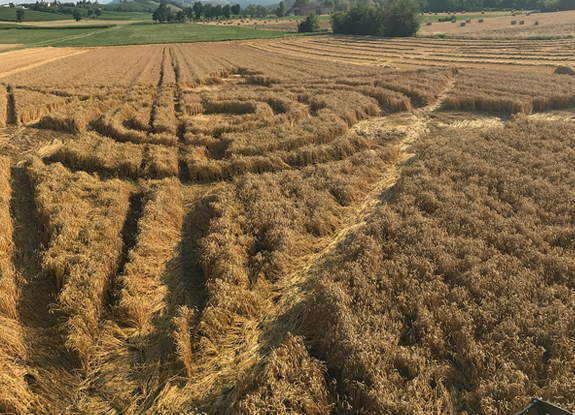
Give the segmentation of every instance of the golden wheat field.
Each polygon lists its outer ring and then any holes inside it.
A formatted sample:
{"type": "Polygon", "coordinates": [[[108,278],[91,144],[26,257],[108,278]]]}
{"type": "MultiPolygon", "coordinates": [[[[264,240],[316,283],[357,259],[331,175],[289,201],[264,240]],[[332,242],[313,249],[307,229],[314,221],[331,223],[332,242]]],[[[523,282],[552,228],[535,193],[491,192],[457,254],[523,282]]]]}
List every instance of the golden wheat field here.
{"type": "Polygon", "coordinates": [[[572,61],[572,40],[531,43],[409,39],[399,40],[318,36],[298,39],[84,49],[43,49],[39,52],[2,52],[0,71],[0,413],[21,414],[514,414],[538,396],[575,411],[575,77],[553,74],[554,65],[572,61]]]}
{"type": "MultiPolygon", "coordinates": [[[[445,22],[432,22],[431,26],[423,22],[418,34],[426,36],[444,34],[452,37],[505,39],[506,38],[531,38],[554,37],[573,37],[575,33],[575,11],[567,11],[543,13],[533,13],[522,11],[516,12],[500,12],[494,17],[489,16],[489,13],[480,17],[489,17],[480,22],[478,17],[467,19],[465,14],[456,15],[457,23],[445,22]],[[463,27],[462,22],[467,22],[463,27]]],[[[427,15],[421,18],[425,21],[431,21],[433,16],[427,15]]],[[[447,16],[447,14],[440,13],[439,16],[447,16]]]]}

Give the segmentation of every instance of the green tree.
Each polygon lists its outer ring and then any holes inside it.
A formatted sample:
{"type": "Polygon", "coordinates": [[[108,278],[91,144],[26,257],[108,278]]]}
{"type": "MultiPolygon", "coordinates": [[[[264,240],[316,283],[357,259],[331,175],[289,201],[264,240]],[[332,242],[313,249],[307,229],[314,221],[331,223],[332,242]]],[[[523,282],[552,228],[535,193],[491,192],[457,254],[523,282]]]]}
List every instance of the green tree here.
{"type": "Polygon", "coordinates": [[[189,21],[193,20],[194,16],[194,12],[192,8],[193,7],[187,7],[183,9],[186,16],[186,19],[189,21]]]}
{"type": "Polygon", "coordinates": [[[257,5],[256,8],[256,14],[257,16],[265,18],[266,17],[269,15],[269,9],[262,5],[257,5]]]}
{"type": "Polygon", "coordinates": [[[193,9],[195,15],[195,19],[197,20],[201,20],[202,16],[204,13],[204,8],[203,4],[199,1],[195,3],[194,2],[193,9]]]}
{"type": "Polygon", "coordinates": [[[222,16],[223,16],[223,10],[222,5],[218,5],[220,4],[213,6],[211,12],[211,17],[216,18],[216,19],[222,16]]]}
{"type": "Polygon", "coordinates": [[[347,13],[344,11],[336,11],[331,15],[330,22],[332,29],[333,33],[340,34],[346,34],[347,32],[346,28],[347,24],[347,13]]]}
{"type": "Polygon", "coordinates": [[[342,11],[346,12],[349,10],[350,6],[350,1],[348,0],[338,0],[335,5],[334,11],[342,11]]]}
{"type": "Polygon", "coordinates": [[[276,16],[280,18],[285,16],[287,11],[287,8],[285,2],[282,0],[281,2],[280,0],[279,6],[276,10],[275,12],[276,16]]]}
{"type": "Polygon", "coordinates": [[[204,12],[203,14],[205,19],[211,20],[211,19],[213,15],[213,8],[212,4],[208,3],[207,2],[204,6],[204,12]]]}
{"type": "Polygon", "coordinates": [[[78,23],[81,19],[82,21],[82,12],[81,14],[80,10],[75,10],[73,13],[73,17],[78,23]]]}
{"type": "Polygon", "coordinates": [[[102,10],[100,9],[96,9],[94,13],[96,17],[100,17],[102,14],[102,10]]]}
{"type": "Polygon", "coordinates": [[[395,37],[405,37],[414,36],[420,28],[420,23],[419,16],[420,10],[414,0],[392,0],[388,8],[385,13],[385,17],[382,34],[386,36],[395,37]]]}
{"type": "Polygon", "coordinates": [[[255,4],[249,4],[244,10],[244,11],[246,15],[250,15],[250,17],[255,17],[257,14],[257,9],[255,4]]]}
{"type": "Polygon", "coordinates": [[[332,32],[342,34],[367,35],[379,35],[383,29],[384,19],[384,11],[382,7],[361,3],[357,3],[351,7],[348,12],[338,11],[332,14],[331,18],[332,32]]]}
{"type": "Polygon", "coordinates": [[[241,10],[241,6],[238,4],[234,4],[236,5],[231,6],[231,11],[233,15],[238,16],[240,15],[241,10]]]}
{"type": "Polygon", "coordinates": [[[25,10],[23,9],[18,9],[16,12],[16,17],[18,22],[22,22],[24,20],[25,14],[25,10]]]}
{"type": "Polygon", "coordinates": [[[227,19],[229,19],[231,14],[231,7],[228,3],[228,5],[224,5],[222,8],[223,17],[224,17],[227,19]]]}
{"type": "Polygon", "coordinates": [[[308,14],[305,20],[304,20],[298,24],[298,32],[303,33],[311,32],[315,32],[320,30],[318,17],[315,13],[311,12],[313,13],[308,14]]]}
{"type": "Polygon", "coordinates": [[[186,20],[186,14],[183,10],[179,10],[175,15],[174,17],[174,21],[180,23],[184,23],[186,20]]]}
{"type": "Polygon", "coordinates": [[[152,17],[154,21],[158,21],[162,23],[166,21],[171,22],[174,18],[173,12],[167,4],[161,3],[153,14],[152,17]]]}

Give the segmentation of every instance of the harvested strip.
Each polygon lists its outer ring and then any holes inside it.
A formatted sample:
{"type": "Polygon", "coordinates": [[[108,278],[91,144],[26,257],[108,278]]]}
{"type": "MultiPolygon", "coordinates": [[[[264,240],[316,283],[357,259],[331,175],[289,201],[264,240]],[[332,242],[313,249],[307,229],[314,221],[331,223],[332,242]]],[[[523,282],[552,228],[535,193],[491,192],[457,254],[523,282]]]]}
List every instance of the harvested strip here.
{"type": "Polygon", "coordinates": [[[173,348],[171,334],[173,329],[172,320],[176,307],[171,299],[172,294],[179,296],[184,288],[174,289],[174,279],[184,285],[180,267],[173,267],[177,252],[183,218],[182,198],[178,180],[142,181],[136,206],[144,206],[133,230],[134,245],[127,253],[127,262],[119,279],[119,285],[124,288],[119,293],[118,322],[106,320],[102,325],[94,353],[96,364],[91,364],[86,374],[82,398],[78,400],[78,407],[74,409],[79,413],[138,413],[147,395],[154,392],[141,386],[148,378],[142,378],[142,370],[151,365],[155,368],[161,356],[167,354],[158,344],[159,340],[171,352],[173,348]]]}
{"type": "Polygon", "coordinates": [[[137,110],[133,116],[126,121],[126,125],[127,127],[135,130],[147,132],[151,132],[150,120],[151,116],[151,107],[142,107],[137,110]]]}
{"type": "Polygon", "coordinates": [[[97,172],[101,171],[105,172],[134,178],[138,176],[138,171],[142,162],[143,154],[143,150],[141,146],[130,143],[118,143],[111,139],[89,132],[81,135],[74,139],[69,140],[62,144],[52,157],[53,160],[60,162],[75,169],[82,169],[91,172],[97,172]]]}
{"type": "Polygon", "coordinates": [[[202,104],[202,99],[200,95],[195,93],[182,93],[180,97],[180,104],[181,110],[184,115],[191,116],[199,114],[205,111],[202,104]]]}
{"type": "Polygon", "coordinates": [[[198,157],[198,154],[194,148],[193,154],[189,157],[187,161],[190,177],[192,180],[205,181],[226,180],[238,175],[249,173],[275,172],[290,168],[279,155],[257,156],[241,156],[233,155],[229,158],[224,160],[216,160],[200,157],[198,157]]]}
{"type": "Polygon", "coordinates": [[[162,65],[160,86],[154,102],[154,106],[152,112],[152,125],[154,133],[169,133],[175,135],[177,128],[177,122],[174,111],[174,89],[176,81],[176,76],[172,64],[172,60],[167,57],[170,53],[168,49],[164,49],[162,65]]]}
{"type": "Polygon", "coordinates": [[[376,100],[354,91],[347,91],[337,90],[324,94],[315,95],[311,100],[309,108],[313,111],[317,111],[325,108],[331,110],[336,115],[344,120],[350,126],[358,122],[371,116],[376,116],[380,114],[380,109],[376,100]]]}
{"type": "MultiPolygon", "coordinates": [[[[12,92],[14,100],[14,110],[17,124],[28,124],[37,120],[43,116],[66,104],[70,100],[56,95],[46,94],[34,91],[19,89],[13,89],[12,92]]],[[[72,104],[77,106],[77,103],[72,104]]]]}
{"type": "Polygon", "coordinates": [[[82,367],[87,368],[95,342],[99,332],[99,322],[104,304],[104,293],[117,269],[121,258],[122,239],[121,232],[128,211],[131,186],[116,179],[103,182],[84,172],[73,173],[58,163],[46,166],[39,159],[33,159],[28,169],[33,182],[35,198],[38,213],[44,222],[48,237],[47,246],[42,265],[44,271],[53,276],[60,291],[55,308],[66,316],[62,321],[62,328],[66,334],[66,347],[78,357],[82,367]]]}
{"type": "Polygon", "coordinates": [[[179,181],[174,178],[158,181],[148,181],[143,184],[143,207],[142,215],[138,222],[137,243],[129,253],[129,258],[121,281],[123,285],[121,307],[125,312],[130,323],[144,334],[152,330],[151,323],[154,316],[159,313],[167,306],[164,300],[167,294],[167,287],[162,281],[167,261],[175,255],[175,250],[179,241],[183,218],[182,198],[179,181]]]}
{"type": "Polygon", "coordinates": [[[159,179],[176,176],[178,175],[178,149],[174,147],[167,147],[156,145],[149,145],[147,149],[147,155],[145,159],[144,167],[141,173],[143,177],[159,179]]]}
{"type": "Polygon", "coordinates": [[[12,413],[25,414],[29,413],[27,407],[31,400],[24,377],[26,373],[25,368],[17,363],[26,358],[26,351],[22,337],[21,327],[17,319],[17,303],[18,291],[15,279],[15,271],[11,261],[13,250],[12,238],[13,228],[10,213],[10,198],[11,194],[10,179],[10,162],[8,158],[0,157],[0,224],[2,231],[0,235],[0,327],[3,327],[0,331],[0,413],[12,413]]]}
{"type": "Polygon", "coordinates": [[[275,112],[286,115],[290,121],[297,121],[305,119],[309,117],[309,113],[306,106],[299,102],[276,97],[272,97],[267,99],[267,103],[273,110],[275,112]]]}
{"type": "MultiPolygon", "coordinates": [[[[298,124],[287,127],[283,125],[231,134],[226,134],[221,137],[229,141],[224,156],[228,157],[234,154],[241,155],[265,155],[275,151],[291,151],[301,147],[309,145],[328,144],[348,132],[348,126],[342,119],[336,116],[328,109],[322,109],[317,112],[317,117],[307,119],[298,124]]],[[[195,125],[191,124],[186,125],[191,132],[184,135],[187,143],[197,142],[197,136],[192,133],[195,125]]],[[[205,146],[209,147],[210,143],[206,142],[205,146]]]]}
{"type": "Polygon", "coordinates": [[[7,121],[8,101],[8,97],[7,90],[5,86],[0,84],[0,128],[6,126],[7,121]]]}
{"type": "Polygon", "coordinates": [[[123,124],[126,120],[132,117],[137,111],[132,105],[127,104],[117,109],[110,111],[102,116],[98,123],[97,128],[100,133],[108,136],[118,141],[138,143],[145,141],[146,133],[142,131],[137,131],[126,128],[123,124]]]}
{"type": "Polygon", "coordinates": [[[249,319],[259,313],[266,300],[256,293],[250,290],[250,276],[245,266],[249,258],[249,252],[254,250],[256,242],[255,237],[249,234],[245,234],[242,225],[246,220],[243,208],[232,193],[225,193],[217,196],[216,201],[211,204],[212,216],[210,223],[209,234],[202,240],[201,249],[201,262],[207,281],[206,285],[209,298],[208,304],[203,313],[201,326],[206,338],[217,344],[219,336],[225,336],[230,327],[240,328],[246,331],[250,329],[249,319]]]}
{"type": "Polygon", "coordinates": [[[40,127],[43,128],[69,132],[73,133],[84,132],[87,126],[90,122],[95,120],[103,114],[106,110],[120,104],[116,101],[108,101],[104,102],[97,100],[88,100],[78,103],[76,102],[68,105],[49,115],[44,117],[40,121],[40,127]]]}
{"type": "Polygon", "coordinates": [[[178,139],[176,135],[165,132],[162,133],[156,133],[150,134],[145,138],[145,142],[149,143],[154,144],[169,146],[176,147],[178,139]]]}
{"type": "Polygon", "coordinates": [[[367,86],[357,90],[365,95],[375,98],[379,103],[383,107],[391,112],[408,111],[412,109],[411,103],[408,97],[398,92],[383,88],[367,86]]]}
{"type": "Polygon", "coordinates": [[[153,122],[153,131],[156,133],[169,133],[175,136],[177,129],[177,122],[174,111],[174,98],[172,90],[164,88],[160,92],[159,96],[157,97],[155,105],[152,112],[153,122]]]}
{"type": "Polygon", "coordinates": [[[252,100],[245,101],[235,100],[228,100],[216,101],[208,100],[203,102],[203,107],[207,113],[223,113],[239,115],[248,114],[252,114],[259,118],[271,118],[274,114],[272,109],[269,105],[252,100]]]}
{"type": "Polygon", "coordinates": [[[553,74],[540,74],[524,72],[518,72],[513,75],[514,82],[509,82],[508,76],[502,75],[500,71],[488,70],[464,69],[460,74],[453,89],[449,93],[443,102],[443,109],[456,110],[487,111],[508,114],[537,112],[575,107],[575,81],[572,77],[553,74]]]}
{"type": "Polygon", "coordinates": [[[341,137],[329,144],[325,145],[312,145],[299,148],[292,152],[282,155],[285,162],[291,166],[303,166],[343,159],[349,157],[359,151],[372,148],[375,148],[375,144],[356,135],[352,135],[345,137],[341,137]]]}
{"type": "Polygon", "coordinates": [[[515,114],[519,113],[526,114],[530,114],[533,110],[533,105],[530,99],[513,94],[503,93],[505,94],[495,94],[493,91],[485,92],[476,91],[472,94],[465,94],[465,96],[447,96],[442,105],[444,109],[448,110],[465,111],[483,111],[506,114],[515,114]]]}
{"type": "Polygon", "coordinates": [[[448,85],[449,83],[458,72],[458,68],[449,68],[445,69],[419,69],[415,71],[392,71],[375,81],[374,86],[396,91],[409,97],[417,103],[421,105],[430,105],[436,102],[438,98],[448,85]]]}

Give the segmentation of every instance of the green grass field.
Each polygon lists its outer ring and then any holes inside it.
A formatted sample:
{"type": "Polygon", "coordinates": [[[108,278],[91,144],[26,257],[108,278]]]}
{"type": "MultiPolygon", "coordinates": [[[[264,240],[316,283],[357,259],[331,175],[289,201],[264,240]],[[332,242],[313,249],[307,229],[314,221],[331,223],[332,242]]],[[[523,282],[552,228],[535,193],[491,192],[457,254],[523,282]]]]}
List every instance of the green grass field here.
{"type": "Polygon", "coordinates": [[[15,29],[19,28],[19,25],[15,24],[7,23],[0,23],[0,30],[3,29],[15,29]]]}
{"type": "MultiPolygon", "coordinates": [[[[72,19],[72,15],[65,15],[52,13],[33,11],[35,10],[25,10],[25,16],[24,21],[43,21],[64,20],[68,20],[72,19]]],[[[9,21],[16,22],[16,12],[17,8],[7,7],[0,7],[0,21],[9,21]]]]}
{"type": "Polygon", "coordinates": [[[93,20],[96,22],[99,20],[118,20],[141,21],[152,21],[152,14],[145,12],[122,12],[103,10],[102,15],[98,18],[93,20]]]}
{"type": "MultiPolygon", "coordinates": [[[[93,20],[122,20],[135,21],[152,20],[152,14],[147,12],[122,12],[103,9],[101,17],[93,20]]],[[[71,20],[74,18],[70,15],[60,14],[36,11],[27,9],[25,13],[23,22],[37,22],[44,21],[67,20],[71,20]]],[[[0,21],[5,22],[16,22],[16,12],[17,8],[4,7],[0,7],[0,21]]],[[[82,10],[83,20],[92,20],[87,14],[87,10],[82,10]]]]}
{"type": "MultiPolygon", "coordinates": [[[[122,12],[103,10],[102,14],[99,18],[93,19],[87,16],[87,10],[82,11],[84,21],[94,21],[96,24],[98,20],[117,20],[140,21],[152,21],[152,14],[145,12],[122,12]]],[[[70,15],[67,15],[35,11],[33,10],[25,10],[25,13],[23,23],[32,22],[66,20],[71,20],[74,18],[70,15]]],[[[10,8],[0,7],[0,22],[16,22],[16,8],[10,8]]]]}
{"type": "Polygon", "coordinates": [[[1,30],[0,35],[0,43],[11,44],[22,44],[28,47],[54,46],[59,47],[85,47],[130,45],[164,43],[179,43],[271,38],[276,38],[295,34],[291,32],[258,30],[236,27],[214,26],[191,24],[140,24],[121,25],[108,28],[101,28],[47,29],[43,28],[31,29],[21,29],[1,30]]]}

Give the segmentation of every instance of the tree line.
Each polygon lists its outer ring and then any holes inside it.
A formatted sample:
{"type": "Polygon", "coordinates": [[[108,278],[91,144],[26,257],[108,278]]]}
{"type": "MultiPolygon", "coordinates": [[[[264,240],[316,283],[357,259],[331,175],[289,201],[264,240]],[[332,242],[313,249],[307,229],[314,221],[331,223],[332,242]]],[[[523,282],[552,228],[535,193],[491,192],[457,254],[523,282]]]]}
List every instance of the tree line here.
{"type": "Polygon", "coordinates": [[[228,19],[232,17],[252,17],[265,18],[271,15],[279,17],[284,17],[287,12],[287,7],[285,1],[281,1],[277,7],[273,11],[262,5],[250,4],[246,7],[242,9],[239,4],[227,5],[204,3],[197,1],[194,5],[175,12],[166,4],[160,4],[153,14],[153,20],[161,22],[179,22],[192,21],[213,20],[228,19]]]}
{"type": "Polygon", "coordinates": [[[419,17],[420,9],[417,3],[413,0],[393,0],[385,5],[371,2],[356,3],[349,8],[347,12],[341,11],[334,12],[331,17],[332,32],[340,34],[371,35],[377,35],[393,37],[401,37],[414,36],[417,32],[420,26],[420,21],[419,17]]]}
{"type": "MultiPolygon", "coordinates": [[[[69,2],[59,3],[55,3],[51,6],[37,2],[33,4],[27,4],[26,7],[31,10],[50,13],[66,15],[72,15],[77,22],[82,19],[84,15],[83,11],[80,9],[87,9],[87,16],[94,18],[100,17],[102,14],[102,10],[100,7],[88,8],[87,6],[93,3],[83,1],[76,4],[69,2]]],[[[24,20],[24,13],[21,16],[17,16],[18,21],[24,20]]],[[[93,4],[97,6],[97,2],[93,4]]]]}
{"type": "MultiPolygon", "coordinates": [[[[368,0],[363,2],[355,2],[345,11],[340,10],[333,13],[331,17],[331,24],[334,33],[365,35],[401,36],[411,36],[415,35],[420,26],[419,19],[420,7],[414,0],[393,0],[385,5],[368,0]]],[[[161,22],[178,22],[223,19],[227,19],[233,16],[267,17],[270,12],[266,7],[259,5],[249,5],[243,10],[239,4],[232,5],[213,5],[209,3],[203,4],[199,1],[191,7],[187,7],[174,13],[168,5],[161,3],[153,14],[153,20],[161,22]]],[[[303,21],[298,24],[298,32],[316,32],[320,30],[318,16],[314,13],[310,13],[303,21]]],[[[274,13],[279,17],[283,17],[288,9],[282,0],[274,13]]],[[[315,5],[309,0],[297,0],[293,7],[309,7],[315,5]]],[[[328,0],[334,5],[334,0],[328,0]]]]}

